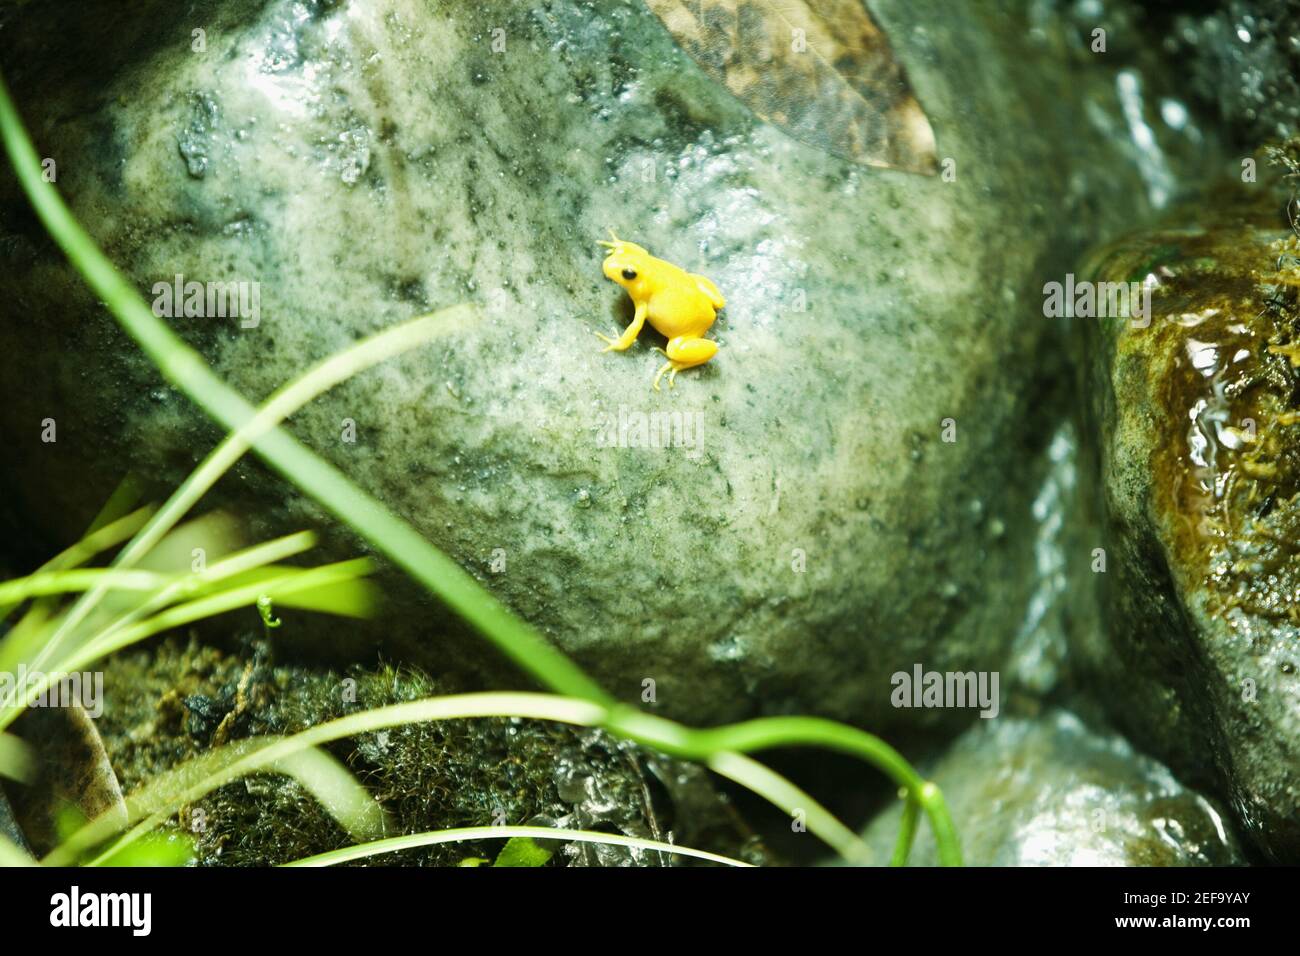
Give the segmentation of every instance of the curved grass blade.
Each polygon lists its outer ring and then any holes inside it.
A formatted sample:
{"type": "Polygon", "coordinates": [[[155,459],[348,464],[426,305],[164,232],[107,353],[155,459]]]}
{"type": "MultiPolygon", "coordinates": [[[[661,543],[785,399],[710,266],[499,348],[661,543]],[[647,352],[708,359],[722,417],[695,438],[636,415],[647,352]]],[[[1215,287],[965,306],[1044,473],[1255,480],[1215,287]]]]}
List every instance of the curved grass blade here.
{"type": "MultiPolygon", "coordinates": [[[[430,698],[377,708],[330,721],[270,744],[244,756],[224,771],[235,776],[255,771],[303,749],[362,734],[408,724],[438,720],[489,717],[523,717],[586,726],[605,726],[611,721],[608,709],[589,701],[546,694],[519,692],[491,692],[430,698]]],[[[797,811],[804,813],[810,830],[854,863],[868,862],[871,854],[861,840],[809,795],[758,762],[738,754],[724,752],[710,755],[708,763],[715,771],[747,787],[792,815],[797,811]]],[[[136,840],[166,820],[180,805],[164,803],[113,845],[115,850],[136,840]]],[[[113,831],[102,821],[95,821],[55,853],[74,853],[81,847],[107,839],[113,831]]],[[[224,776],[211,787],[234,778],[224,776]]]]}
{"type": "MultiPolygon", "coordinates": [[[[330,755],[313,747],[276,750],[276,745],[286,738],[260,737],[234,741],[157,776],[126,798],[126,827],[146,819],[150,826],[133,828],[130,839],[119,839],[89,862],[93,865],[105,863],[184,806],[247,774],[255,772],[279,772],[290,776],[316,797],[355,839],[381,838],[391,825],[382,808],[342,764],[330,755]]],[[[122,829],[119,820],[101,817],[87,823],[42,860],[45,865],[69,865],[122,829]]]]}
{"type": "Polygon", "coordinates": [[[0,867],[27,867],[38,866],[37,862],[24,852],[14,843],[0,833],[0,867]]]}
{"type": "Polygon", "coordinates": [[[159,589],[176,580],[180,575],[135,570],[95,569],[40,572],[0,583],[0,603],[20,603],[32,597],[57,595],[99,588],[105,590],[150,591],[159,589]]]}
{"type": "MultiPolygon", "coordinates": [[[[273,394],[255,414],[227,436],[182,483],[163,506],[116,557],[113,566],[127,569],[144,556],[189,511],[229,468],[252,447],[254,442],[316,397],[350,377],[399,354],[429,342],[435,338],[465,328],[475,320],[475,313],[466,306],[455,306],[388,328],[327,358],[273,394]]],[[[62,620],[33,667],[39,668],[61,645],[74,628],[82,622],[106,592],[101,587],[84,595],[62,620]]]]}
{"type": "MultiPolygon", "coordinates": [[[[639,716],[650,737],[641,740],[656,748],[683,747],[698,759],[718,758],[720,754],[701,745],[723,746],[716,731],[694,731],[618,704],[574,663],[492,597],[472,576],[337,470],[276,427],[254,443],[257,451],[271,466],[360,533],[499,648],[508,657],[547,686],[594,706],[606,715],[602,725],[624,737],[639,716]]],[[[6,85],[0,79],[0,134],[22,185],[47,230],[122,325],[164,375],[214,419],[232,430],[242,428],[257,412],[208,368],[200,356],[152,314],[147,305],[84,231],[55,191],[41,176],[38,157],[10,99],[6,85]]],[[[845,750],[891,772],[896,768],[878,763],[897,754],[875,738],[848,726],[804,718],[802,723],[784,725],[785,736],[793,743],[810,742],[845,750]]],[[[929,815],[943,863],[960,862],[960,852],[942,795],[931,782],[907,783],[929,815]]],[[[764,792],[765,781],[756,779],[750,788],[780,805],[780,795],[764,792]]],[[[772,739],[782,738],[771,726],[764,728],[772,739]]],[[[919,780],[906,762],[899,759],[915,781],[919,780]]]]}
{"type": "MultiPolygon", "coordinates": [[[[147,521],[153,509],[147,507],[139,509],[92,532],[39,567],[35,573],[49,572],[77,567],[96,555],[118,545],[136,533],[147,521]]],[[[18,604],[0,602],[0,621],[9,615],[18,604]]]]}
{"type": "MultiPolygon", "coordinates": [[[[28,671],[40,675],[27,680],[25,696],[17,700],[0,701],[0,729],[12,722],[30,702],[46,690],[59,672],[74,672],[82,670],[101,658],[156,634],[237,608],[255,605],[263,595],[284,602],[309,602],[313,592],[337,590],[341,587],[356,587],[360,576],[371,573],[374,564],[368,559],[361,558],[306,570],[296,568],[282,569],[273,576],[253,583],[220,591],[168,609],[147,619],[96,637],[81,647],[61,658],[57,668],[49,672],[28,671]]],[[[353,609],[359,616],[366,613],[367,608],[360,606],[353,609]]]]}
{"type": "Polygon", "coordinates": [[[10,734],[0,733],[0,776],[24,783],[31,781],[35,775],[37,763],[30,744],[20,738],[10,734]]]}
{"type": "Polygon", "coordinates": [[[283,864],[287,867],[318,867],[329,866],[397,851],[455,842],[526,837],[530,839],[596,843],[656,851],[705,860],[729,866],[747,868],[753,865],[721,855],[663,842],[601,832],[529,826],[486,826],[433,831],[401,836],[331,851],[283,864]]]}

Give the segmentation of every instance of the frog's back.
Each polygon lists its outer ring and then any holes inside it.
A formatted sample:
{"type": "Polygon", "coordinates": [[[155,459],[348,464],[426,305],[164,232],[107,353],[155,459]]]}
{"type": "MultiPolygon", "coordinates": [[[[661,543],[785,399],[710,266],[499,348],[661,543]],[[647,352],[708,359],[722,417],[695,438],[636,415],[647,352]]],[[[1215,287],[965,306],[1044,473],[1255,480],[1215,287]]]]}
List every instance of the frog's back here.
{"type": "Polygon", "coordinates": [[[662,260],[656,260],[659,270],[657,288],[649,304],[648,320],[662,334],[671,339],[680,335],[700,335],[712,325],[717,315],[713,299],[698,283],[698,278],[677,266],[662,260]]]}
{"type": "Polygon", "coordinates": [[[691,277],[695,282],[700,291],[709,299],[715,310],[721,310],[725,305],[725,301],[720,291],[712,281],[703,275],[693,274],[691,277]]]}
{"type": "Polygon", "coordinates": [[[692,284],[671,286],[656,293],[650,303],[648,318],[652,325],[661,333],[670,339],[679,335],[700,335],[713,324],[717,314],[710,300],[692,284]]]}

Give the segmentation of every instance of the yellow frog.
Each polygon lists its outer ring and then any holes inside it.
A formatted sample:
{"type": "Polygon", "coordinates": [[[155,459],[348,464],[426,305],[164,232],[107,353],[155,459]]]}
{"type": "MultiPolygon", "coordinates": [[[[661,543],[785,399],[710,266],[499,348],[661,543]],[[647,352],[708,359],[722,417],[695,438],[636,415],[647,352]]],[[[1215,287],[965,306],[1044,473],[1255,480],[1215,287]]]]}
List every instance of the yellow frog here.
{"type": "Polygon", "coordinates": [[[702,337],[715,321],[717,311],[724,307],[725,300],[713,282],[704,276],[689,273],[677,266],[655,257],[640,245],[618,239],[611,229],[612,241],[599,242],[610,249],[602,265],[605,276],[627,290],[635,306],[634,319],[618,339],[596,333],[608,346],[602,351],[624,351],[633,344],[647,319],[655,329],[668,339],[667,349],[658,349],[669,361],[659,369],[652,387],[658,392],[663,375],[671,370],[670,386],[675,386],[675,376],[680,370],[706,363],[718,352],[718,343],[702,337]]]}

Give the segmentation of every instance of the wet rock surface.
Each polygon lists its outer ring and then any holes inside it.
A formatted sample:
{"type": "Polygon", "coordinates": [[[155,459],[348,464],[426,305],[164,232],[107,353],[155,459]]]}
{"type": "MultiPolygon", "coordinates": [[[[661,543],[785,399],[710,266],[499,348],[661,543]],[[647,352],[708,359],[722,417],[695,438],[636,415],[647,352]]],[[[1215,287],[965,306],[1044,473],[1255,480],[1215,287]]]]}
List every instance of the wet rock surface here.
{"type": "MultiPolygon", "coordinates": [[[[1181,784],[1165,766],[1136,752],[1120,735],[1092,731],[1068,710],[1050,710],[1037,717],[1014,716],[978,722],[923,772],[941,788],[960,827],[965,863],[977,866],[1170,866],[1239,865],[1245,861],[1230,820],[1221,807],[1181,784]]],[[[882,861],[890,858],[899,827],[900,811],[896,808],[875,819],[864,836],[882,861]]],[[[937,865],[935,847],[929,829],[921,826],[910,865],[937,865]]]]}
{"type": "Polygon", "coordinates": [[[1233,129],[1244,144],[1252,147],[1261,142],[1286,138],[1300,131],[1300,50],[1294,38],[1300,34],[1300,4],[1293,0],[1226,0],[1203,12],[1176,15],[1163,45],[1186,66],[1189,92],[1215,107],[1223,124],[1233,129]]]}
{"type": "Polygon", "coordinates": [[[1297,242],[1281,211],[1286,202],[1263,199],[1228,201],[1235,214],[1189,209],[1182,219],[1197,224],[1144,233],[1098,254],[1092,269],[1101,280],[1147,282],[1153,291],[1150,324],[1118,321],[1090,324],[1090,398],[1100,454],[1088,473],[1099,474],[1108,556],[1106,573],[1098,576],[1106,601],[1107,627],[1081,637],[1073,649],[1075,664],[1118,725],[1189,780],[1211,787],[1230,802],[1247,835],[1274,859],[1294,860],[1300,852],[1300,604],[1300,497],[1300,403],[1297,242]]]}
{"type": "MultiPolygon", "coordinates": [[[[1166,200],[1180,149],[1203,159],[1209,147],[1159,118],[1160,79],[1088,52],[1086,31],[1036,7],[880,2],[872,6],[957,172],[954,180],[861,168],[795,142],[708,81],[640,4],[266,3],[143,6],[130,14],[79,4],[55,38],[50,10],[5,12],[13,46],[58,61],[57,70],[18,58],[3,64],[42,153],[57,159],[60,189],[109,254],[145,293],[174,277],[260,283],[260,321],[176,317],[170,321],[241,392],[255,399],[354,338],[438,306],[481,299],[489,318],[480,326],[345,384],[295,417],[292,430],[486,581],[498,595],[624,698],[654,679],[661,711],[700,722],[798,709],[867,722],[876,730],[969,718],[949,710],[901,714],[889,706],[890,674],[921,662],[934,671],[996,670],[1004,661],[1033,588],[1032,495],[1051,420],[1052,362],[1042,360],[1041,281],[1064,271],[1084,244],[1166,200]],[[712,278],[726,294],[717,359],[653,394],[653,335],[624,355],[602,355],[593,331],[614,332],[627,318],[625,295],[601,278],[595,241],[611,229],[712,278]],[[694,447],[624,447],[599,440],[600,422],[678,411],[701,423],[694,447]],[[1175,152],[1135,147],[1138,128],[1175,152]],[[193,30],[207,26],[205,52],[195,52],[193,30]]],[[[171,486],[218,436],[182,397],[168,390],[49,246],[10,183],[0,184],[0,295],[11,315],[0,333],[0,432],[14,452],[13,513],[73,537],[127,466],[171,486]],[[59,420],[58,446],[38,443],[43,418],[59,420]]],[[[438,620],[435,608],[393,585],[395,617],[382,628],[390,655],[442,665],[472,646],[438,620]]],[[[318,511],[253,463],[222,491],[259,532],[317,522],[318,511]]]]}

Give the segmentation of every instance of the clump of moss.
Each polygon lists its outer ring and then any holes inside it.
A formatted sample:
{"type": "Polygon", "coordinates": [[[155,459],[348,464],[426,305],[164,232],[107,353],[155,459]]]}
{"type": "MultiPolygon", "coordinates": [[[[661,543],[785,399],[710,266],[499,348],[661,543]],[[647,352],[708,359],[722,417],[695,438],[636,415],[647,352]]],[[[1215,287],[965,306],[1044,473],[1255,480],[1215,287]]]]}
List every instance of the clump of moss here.
{"type": "Polygon", "coordinates": [[[1300,185],[1300,135],[1292,135],[1279,144],[1266,145],[1264,152],[1268,162],[1282,171],[1284,179],[1294,186],[1300,185]]]}
{"type": "MultiPolygon", "coordinates": [[[[329,748],[388,809],[401,832],[506,824],[550,824],[678,842],[757,862],[770,862],[768,853],[703,771],[617,740],[601,731],[519,719],[506,718],[443,721],[398,727],[335,743],[329,748]]],[[[269,643],[251,640],[241,652],[224,652],[192,638],[167,640],[150,649],[119,656],[105,665],[105,711],[98,724],[124,789],[129,791],[163,770],[229,740],[264,734],[291,734],[327,720],[375,707],[463,690],[421,671],[389,665],[338,672],[273,662],[269,643]]],[[[292,779],[259,774],[228,785],[182,811],[176,823],[193,834],[200,865],[264,865],[284,862],[351,844],[349,836],[292,779]]],[[[681,865],[685,859],[619,847],[571,844],[557,852],[549,865],[681,865]]],[[[374,861],[383,864],[454,865],[469,857],[494,858],[500,842],[443,845],[391,854],[374,861]]]]}
{"type": "Polygon", "coordinates": [[[1300,590],[1300,372],[1300,244],[1294,234],[1269,244],[1270,266],[1260,281],[1261,321],[1266,341],[1259,371],[1242,389],[1258,417],[1254,439],[1241,451],[1236,464],[1241,481],[1228,480],[1222,506],[1229,537],[1212,572],[1231,606],[1239,606],[1247,612],[1300,625],[1300,608],[1295,599],[1300,590]]]}
{"type": "Polygon", "coordinates": [[[1195,234],[1162,237],[1172,241],[1174,252],[1162,259],[1161,282],[1153,301],[1152,327],[1128,334],[1120,349],[1163,363],[1160,419],[1179,424],[1155,457],[1167,513],[1181,523],[1171,531],[1183,565],[1201,574],[1224,612],[1238,609],[1254,615],[1300,623],[1294,596],[1300,588],[1300,370],[1300,239],[1239,221],[1217,223],[1195,234]],[[1153,350],[1147,340],[1152,335],[1166,340],[1153,350]]]}

